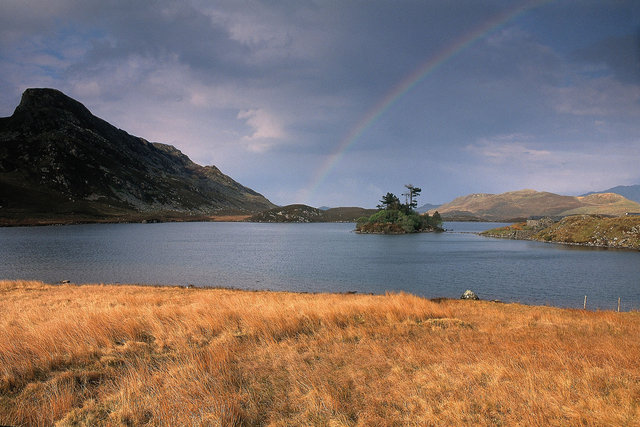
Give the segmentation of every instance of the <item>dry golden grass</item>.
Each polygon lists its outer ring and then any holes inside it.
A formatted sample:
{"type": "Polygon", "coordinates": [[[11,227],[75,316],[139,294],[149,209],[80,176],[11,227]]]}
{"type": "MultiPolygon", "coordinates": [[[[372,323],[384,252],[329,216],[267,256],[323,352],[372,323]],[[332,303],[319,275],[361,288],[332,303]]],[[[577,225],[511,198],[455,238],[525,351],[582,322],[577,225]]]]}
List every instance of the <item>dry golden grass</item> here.
{"type": "Polygon", "coordinates": [[[371,295],[296,294],[168,287],[46,285],[39,282],[0,281],[0,424],[19,425],[501,425],[640,425],[640,313],[591,312],[484,302],[448,300],[437,303],[407,294],[371,295]]]}

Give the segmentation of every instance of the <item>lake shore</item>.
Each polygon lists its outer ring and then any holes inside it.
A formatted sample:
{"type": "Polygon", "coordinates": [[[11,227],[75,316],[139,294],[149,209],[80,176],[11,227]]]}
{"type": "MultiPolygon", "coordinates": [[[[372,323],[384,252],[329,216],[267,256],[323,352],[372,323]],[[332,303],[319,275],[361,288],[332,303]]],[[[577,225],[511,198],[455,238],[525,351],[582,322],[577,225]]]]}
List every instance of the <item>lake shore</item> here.
{"type": "Polygon", "coordinates": [[[533,425],[556,424],[632,425],[640,422],[639,312],[590,311],[476,301],[430,300],[403,293],[382,295],[322,294],[122,285],[49,285],[41,282],[0,281],[0,332],[4,338],[0,344],[0,424],[115,424],[250,424],[296,425],[305,424],[367,425],[416,423],[450,425],[533,425]]]}
{"type": "Polygon", "coordinates": [[[518,223],[481,232],[479,235],[490,237],[520,240],[528,240],[576,246],[619,249],[640,250],[640,216],[606,217],[595,215],[576,215],[563,218],[559,221],[546,220],[536,220],[518,223]]]}
{"type": "Polygon", "coordinates": [[[131,223],[157,223],[180,222],[242,222],[251,216],[243,213],[226,215],[209,216],[203,215],[177,216],[139,216],[131,215],[116,217],[79,217],[33,218],[27,217],[23,218],[13,217],[6,217],[0,218],[0,227],[22,227],[45,226],[77,225],[82,224],[108,224],[131,223]]]}

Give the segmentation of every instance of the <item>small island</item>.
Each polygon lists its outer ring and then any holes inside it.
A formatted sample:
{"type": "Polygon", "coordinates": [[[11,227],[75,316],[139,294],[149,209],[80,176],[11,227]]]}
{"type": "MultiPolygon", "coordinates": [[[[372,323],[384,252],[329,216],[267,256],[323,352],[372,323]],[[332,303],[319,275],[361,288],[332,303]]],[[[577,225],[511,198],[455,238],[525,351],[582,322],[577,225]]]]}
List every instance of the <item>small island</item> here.
{"type": "Polygon", "coordinates": [[[389,192],[381,198],[379,206],[377,204],[378,211],[369,217],[362,217],[357,220],[356,225],[356,233],[382,234],[401,234],[423,232],[445,231],[442,227],[442,219],[437,210],[431,217],[428,213],[420,214],[414,210],[417,206],[417,196],[421,193],[422,189],[409,184],[405,185],[407,192],[402,194],[405,198],[405,203],[401,203],[399,198],[394,194],[389,192]]]}

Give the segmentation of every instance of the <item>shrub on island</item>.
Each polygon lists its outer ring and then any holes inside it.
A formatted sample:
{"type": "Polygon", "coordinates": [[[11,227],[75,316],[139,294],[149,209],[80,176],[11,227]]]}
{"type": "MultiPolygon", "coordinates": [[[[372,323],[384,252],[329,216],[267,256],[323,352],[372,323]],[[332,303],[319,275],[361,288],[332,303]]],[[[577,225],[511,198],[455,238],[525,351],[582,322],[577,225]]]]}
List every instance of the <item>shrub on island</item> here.
{"type": "Polygon", "coordinates": [[[409,191],[406,195],[408,199],[407,203],[401,204],[397,196],[389,192],[382,198],[381,203],[378,207],[379,211],[368,217],[362,217],[357,220],[356,227],[356,232],[363,233],[396,234],[400,234],[420,232],[443,231],[442,226],[442,219],[440,215],[437,211],[431,216],[427,213],[421,215],[412,209],[418,205],[414,198],[420,193],[421,189],[407,184],[409,191]]]}

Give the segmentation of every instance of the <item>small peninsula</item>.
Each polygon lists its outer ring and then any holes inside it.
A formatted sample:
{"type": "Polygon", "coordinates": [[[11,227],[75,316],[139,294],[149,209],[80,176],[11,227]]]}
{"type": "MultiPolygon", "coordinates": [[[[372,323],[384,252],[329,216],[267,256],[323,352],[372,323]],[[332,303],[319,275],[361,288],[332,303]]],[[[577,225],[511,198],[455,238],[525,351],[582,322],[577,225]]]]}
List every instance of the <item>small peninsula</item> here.
{"type": "Polygon", "coordinates": [[[524,240],[531,240],[581,246],[640,250],[640,215],[629,215],[617,217],[608,217],[600,215],[573,215],[558,220],[550,217],[538,219],[531,219],[527,221],[485,231],[479,234],[490,237],[524,240]]]}
{"type": "Polygon", "coordinates": [[[401,234],[423,232],[445,231],[442,227],[442,219],[437,211],[431,216],[427,213],[423,214],[419,214],[414,210],[417,206],[417,197],[422,190],[418,187],[409,184],[405,185],[407,192],[402,194],[405,198],[405,203],[401,203],[399,198],[392,193],[388,193],[382,197],[378,206],[378,212],[368,217],[362,217],[357,220],[355,232],[359,233],[372,234],[401,234]]]}

